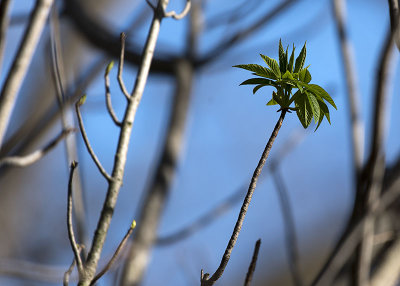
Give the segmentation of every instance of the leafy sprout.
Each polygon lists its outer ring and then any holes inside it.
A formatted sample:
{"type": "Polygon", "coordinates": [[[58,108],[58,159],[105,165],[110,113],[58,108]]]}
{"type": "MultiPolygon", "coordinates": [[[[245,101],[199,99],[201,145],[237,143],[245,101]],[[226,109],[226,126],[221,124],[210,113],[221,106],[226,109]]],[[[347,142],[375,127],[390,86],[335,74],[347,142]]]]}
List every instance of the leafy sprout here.
{"type": "Polygon", "coordinates": [[[296,111],[298,118],[305,129],[309,126],[313,117],[317,126],[315,130],[317,130],[325,116],[330,124],[330,116],[328,107],[325,101],[337,109],[335,104],[331,97],[321,86],[310,83],[312,78],[309,70],[309,66],[304,67],[306,56],[306,42],[295,60],[294,59],[295,48],[294,44],[290,57],[288,53],[289,46],[284,50],[280,39],[279,44],[279,62],[267,56],[260,54],[267,67],[256,64],[249,64],[235,65],[234,67],[240,68],[251,71],[256,77],[245,80],[239,85],[256,85],[253,89],[253,95],[261,88],[267,86],[272,86],[277,90],[272,92],[272,98],[266,105],[280,105],[280,110],[296,111]],[[294,103],[294,107],[290,106],[294,103]]]}

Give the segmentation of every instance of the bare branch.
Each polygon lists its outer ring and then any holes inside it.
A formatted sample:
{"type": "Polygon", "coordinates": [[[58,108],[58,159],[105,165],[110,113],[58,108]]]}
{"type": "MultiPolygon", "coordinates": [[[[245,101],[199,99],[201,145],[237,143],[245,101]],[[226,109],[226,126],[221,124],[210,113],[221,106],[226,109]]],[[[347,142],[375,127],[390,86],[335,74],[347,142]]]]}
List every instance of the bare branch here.
{"type": "Polygon", "coordinates": [[[398,49],[400,50],[400,29],[397,28],[399,20],[400,15],[399,8],[399,1],[397,0],[388,0],[390,17],[390,20],[392,32],[393,33],[395,37],[395,41],[398,49]]]}
{"type": "Polygon", "coordinates": [[[175,19],[175,20],[179,20],[185,17],[188,13],[191,7],[191,0],[186,0],[186,3],[184,8],[182,12],[178,14],[174,11],[166,12],[164,10],[164,16],[167,17],[171,17],[175,19]]]}
{"type": "Polygon", "coordinates": [[[118,257],[118,256],[124,247],[133,231],[136,226],[136,222],[134,219],[130,227],[122,240],[114,253],[112,257],[105,267],[95,276],[91,283],[91,285],[94,285],[98,279],[100,279],[106,272],[110,270],[112,266],[118,257]]]}
{"type": "Polygon", "coordinates": [[[252,280],[253,274],[255,270],[256,264],[258,257],[259,250],[261,242],[261,239],[258,239],[255,245],[255,246],[251,262],[249,266],[248,272],[247,272],[245,281],[244,286],[250,286],[252,280]]]}
{"type": "Polygon", "coordinates": [[[345,69],[345,78],[347,83],[349,110],[351,128],[353,155],[353,161],[355,172],[355,180],[357,180],[361,172],[363,162],[364,146],[364,125],[362,121],[360,109],[360,96],[358,88],[357,77],[355,68],[354,53],[354,49],[347,32],[346,21],[346,4],[344,0],[333,0],[332,3],[338,35],[341,50],[342,58],[345,69]]]}
{"type": "Polygon", "coordinates": [[[120,88],[124,95],[129,101],[130,99],[130,95],[125,86],[122,76],[124,62],[125,46],[125,41],[126,37],[125,33],[121,33],[120,35],[120,39],[121,47],[119,64],[118,73],[118,82],[120,86],[120,88]]]}
{"type": "MultiPolygon", "coordinates": [[[[70,277],[73,270],[76,264],[76,259],[74,258],[70,266],[66,272],[64,274],[63,280],[63,284],[64,286],[68,286],[69,284],[70,277]]],[[[81,245],[77,245],[78,249],[78,252],[80,256],[80,253],[83,248],[81,245]]]]}
{"type": "MultiPolygon", "coordinates": [[[[62,266],[46,265],[27,261],[11,259],[7,258],[7,259],[2,258],[0,261],[0,275],[3,276],[14,277],[20,279],[24,279],[34,281],[44,282],[51,283],[59,283],[63,278],[65,270],[68,266],[62,266]]],[[[71,279],[76,280],[77,277],[74,274],[71,279]]]]}
{"type": "MultiPolygon", "coordinates": [[[[132,90],[131,97],[128,103],[122,124],[116,153],[112,175],[112,179],[109,183],[107,194],[95,232],[90,250],[85,265],[84,275],[80,279],[79,286],[86,286],[90,284],[94,277],[113,214],[120,188],[121,188],[127,157],[129,143],[137,109],[141,100],[149,72],[160,28],[162,17],[159,13],[154,13],[153,19],[151,25],[146,41],[143,52],[142,62],[139,68],[133,91],[132,90]]],[[[168,4],[169,0],[159,0],[158,7],[165,9],[168,4]]]]}
{"type": "Polygon", "coordinates": [[[107,181],[111,181],[112,179],[111,177],[103,167],[100,162],[93,150],[91,146],[84,127],[82,118],[80,110],[81,100],[78,100],[75,105],[79,125],[81,133],[82,136],[86,147],[93,160],[101,174],[105,177],[107,181]]]}
{"type": "Polygon", "coordinates": [[[72,221],[72,185],[74,172],[78,164],[76,161],[72,161],[70,168],[71,167],[68,186],[67,210],[67,219],[68,235],[72,250],[73,250],[75,259],[77,266],[79,275],[82,275],[83,270],[83,266],[82,261],[80,255],[80,251],[75,239],[75,238],[72,221]]]}
{"type": "Polygon", "coordinates": [[[229,261],[231,253],[236,243],[246,214],[253,194],[255,190],[258,179],[261,173],[262,169],[265,164],[273,144],[282,125],[282,123],[286,114],[286,110],[282,109],[280,117],[275,126],[257,166],[254,172],[249,186],[248,191],[244,200],[237,220],[231,237],[229,241],[224,254],[222,258],[219,266],[215,273],[209,278],[207,277],[207,273],[201,276],[201,285],[204,286],[213,285],[222,275],[229,261]]]}
{"type": "MultiPolygon", "coordinates": [[[[367,185],[366,208],[371,208],[374,203],[380,199],[385,168],[385,156],[384,147],[390,111],[389,106],[390,95],[388,91],[394,68],[394,51],[393,46],[395,42],[395,33],[389,28],[379,60],[378,77],[375,92],[373,131],[371,141],[371,150],[368,163],[366,168],[364,177],[367,185]]],[[[372,212],[364,224],[364,234],[361,243],[361,251],[359,257],[358,279],[359,285],[368,285],[372,257],[374,230],[375,218],[372,212]]]]}
{"type": "Polygon", "coordinates": [[[0,159],[0,167],[7,165],[17,167],[25,167],[30,165],[38,161],[46,155],[50,151],[57,146],[57,144],[69,134],[76,131],[72,127],[64,130],[52,140],[43,148],[35,151],[27,155],[23,156],[13,156],[7,157],[0,159]]]}
{"type": "Polygon", "coordinates": [[[7,76],[1,91],[0,100],[0,150],[2,145],[9,122],[16,100],[18,93],[31,61],[34,52],[47,19],[53,0],[37,0],[31,17],[18,51],[13,61],[10,71],[7,76]]]}
{"type": "Polygon", "coordinates": [[[8,14],[10,6],[11,0],[2,0],[0,4],[0,71],[1,69],[2,62],[4,51],[5,43],[7,30],[9,25],[9,19],[10,19],[8,14]]]}
{"type": "Polygon", "coordinates": [[[294,217],[290,203],[287,190],[280,172],[279,168],[275,167],[277,168],[271,169],[274,181],[276,187],[283,216],[285,230],[285,234],[286,246],[288,257],[288,262],[294,285],[299,286],[303,285],[298,263],[299,262],[298,255],[298,244],[295,225],[294,217]]]}
{"type": "Polygon", "coordinates": [[[118,119],[116,115],[112,106],[110,90],[110,86],[109,73],[113,65],[113,62],[111,62],[107,67],[104,75],[105,85],[105,93],[107,110],[108,110],[110,116],[115,124],[120,127],[121,126],[121,122],[118,119]]]}

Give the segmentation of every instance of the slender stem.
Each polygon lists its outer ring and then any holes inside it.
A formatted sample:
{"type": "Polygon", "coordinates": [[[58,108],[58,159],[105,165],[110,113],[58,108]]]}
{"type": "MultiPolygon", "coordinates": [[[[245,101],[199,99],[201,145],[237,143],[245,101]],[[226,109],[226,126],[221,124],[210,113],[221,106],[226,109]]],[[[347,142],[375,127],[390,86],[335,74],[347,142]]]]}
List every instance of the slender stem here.
{"type": "Polygon", "coordinates": [[[91,283],[91,285],[94,285],[96,281],[102,277],[112,266],[118,257],[118,256],[126,244],[136,225],[136,223],[137,222],[133,221],[130,227],[122,240],[114,253],[112,257],[105,267],[95,276],[91,283]]]}
{"type": "Polygon", "coordinates": [[[251,262],[249,266],[248,272],[247,272],[245,281],[244,286],[250,286],[253,276],[255,269],[259,251],[261,243],[261,239],[258,239],[255,245],[255,246],[251,262]]]}
{"type": "MultiPolygon", "coordinates": [[[[74,268],[76,264],[76,261],[75,256],[70,266],[64,274],[63,279],[63,284],[64,286],[68,286],[69,284],[70,277],[74,268]]],[[[81,245],[77,245],[79,253],[80,255],[80,253],[83,248],[81,245]]]]}
{"type": "Polygon", "coordinates": [[[82,118],[80,110],[80,105],[79,101],[75,104],[78,121],[78,122],[83,139],[86,147],[94,162],[101,174],[105,177],[107,181],[111,181],[112,179],[111,177],[104,168],[101,164],[99,160],[94,152],[93,148],[91,146],[84,127],[82,118]]]}
{"type": "Polygon", "coordinates": [[[121,33],[120,35],[120,39],[121,47],[119,64],[118,71],[118,82],[121,90],[126,98],[127,99],[129,100],[130,99],[130,95],[125,86],[122,76],[124,61],[125,45],[125,41],[126,37],[125,33],[121,33]]]}
{"type": "Polygon", "coordinates": [[[112,106],[111,95],[110,88],[110,84],[108,68],[104,75],[105,85],[105,89],[106,105],[108,112],[114,123],[119,127],[121,126],[121,122],[118,119],[112,106]]]}
{"type": "Polygon", "coordinates": [[[72,219],[72,185],[74,172],[78,164],[78,163],[74,161],[71,163],[71,167],[68,186],[67,214],[67,217],[68,235],[71,246],[74,253],[75,259],[77,264],[78,272],[81,276],[81,274],[83,270],[83,266],[78,245],[77,245],[74,233],[72,219]]]}
{"type": "Polygon", "coordinates": [[[16,99],[24,78],[26,74],[45,24],[52,4],[54,0],[37,0],[31,17],[18,51],[14,59],[9,73],[8,74],[1,91],[0,98],[0,150],[8,126],[11,115],[15,105],[16,99]]]}
{"type": "Polygon", "coordinates": [[[244,219],[251,201],[253,194],[255,190],[258,179],[269,155],[270,151],[275,140],[281,127],[286,114],[287,110],[283,109],[279,118],[268,141],[257,166],[253,174],[246,196],[243,203],[237,220],[232,234],[220,263],[220,265],[214,274],[209,278],[208,273],[202,275],[201,280],[201,285],[204,286],[213,285],[222,275],[228,263],[233,249],[235,245],[242,227],[244,219]]]}
{"type": "Polygon", "coordinates": [[[186,4],[182,12],[178,14],[175,11],[165,12],[165,17],[171,17],[175,19],[175,20],[179,20],[186,16],[188,13],[190,9],[191,5],[191,0],[186,0],[186,4]]]}
{"type": "Polygon", "coordinates": [[[3,165],[8,165],[16,167],[25,167],[30,165],[38,161],[42,158],[50,151],[57,146],[57,144],[69,134],[75,131],[75,129],[69,128],[64,130],[52,140],[43,148],[35,151],[27,155],[21,156],[11,156],[0,159],[0,167],[5,166],[3,165]]]}

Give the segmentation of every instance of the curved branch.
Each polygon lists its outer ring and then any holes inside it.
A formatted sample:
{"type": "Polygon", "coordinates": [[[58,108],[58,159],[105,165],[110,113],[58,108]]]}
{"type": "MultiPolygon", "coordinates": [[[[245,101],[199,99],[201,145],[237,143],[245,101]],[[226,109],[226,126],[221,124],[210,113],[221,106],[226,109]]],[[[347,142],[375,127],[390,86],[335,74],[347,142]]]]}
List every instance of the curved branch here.
{"type": "Polygon", "coordinates": [[[191,7],[191,0],[186,0],[186,3],[184,8],[182,12],[178,14],[174,11],[166,12],[164,10],[164,16],[167,17],[171,17],[175,19],[175,20],[179,20],[186,16],[188,13],[191,7]]]}

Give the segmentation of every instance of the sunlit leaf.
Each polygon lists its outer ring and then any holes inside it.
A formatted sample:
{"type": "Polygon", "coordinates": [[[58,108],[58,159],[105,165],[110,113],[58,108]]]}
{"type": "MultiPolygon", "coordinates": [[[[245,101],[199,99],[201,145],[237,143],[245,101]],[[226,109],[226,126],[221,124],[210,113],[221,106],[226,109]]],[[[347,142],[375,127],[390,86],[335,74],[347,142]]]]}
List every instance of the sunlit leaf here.
{"type": "Polygon", "coordinates": [[[309,90],[316,95],[322,98],[332,105],[336,110],[337,108],[333,100],[330,96],[323,88],[318,85],[314,84],[309,84],[308,87],[309,90]]]}
{"type": "Polygon", "coordinates": [[[313,115],[315,122],[316,123],[317,123],[320,117],[320,108],[318,102],[318,101],[314,95],[306,92],[308,100],[310,104],[313,115]]]}
{"type": "Polygon", "coordinates": [[[306,43],[305,43],[298,57],[296,58],[294,71],[295,73],[300,71],[303,67],[305,62],[306,54],[306,43]]]}
{"type": "Polygon", "coordinates": [[[281,74],[279,66],[277,61],[276,60],[264,55],[260,54],[260,55],[264,61],[270,68],[274,74],[275,74],[276,78],[281,78],[281,74]]]}
{"type": "Polygon", "coordinates": [[[293,44],[293,49],[290,57],[289,62],[287,69],[288,70],[291,72],[293,72],[294,58],[295,47],[293,44]]]}
{"type": "Polygon", "coordinates": [[[264,78],[250,78],[252,79],[248,79],[242,82],[240,85],[250,85],[257,84],[269,85],[274,86],[275,84],[276,83],[272,80],[264,78]]]}
{"type": "Polygon", "coordinates": [[[243,64],[239,65],[236,65],[232,67],[240,68],[254,72],[254,74],[260,76],[272,79],[277,79],[277,78],[273,72],[267,68],[257,64],[243,64]]]}
{"type": "Polygon", "coordinates": [[[283,48],[282,43],[280,38],[279,45],[279,65],[281,74],[284,74],[286,70],[287,61],[287,57],[283,48]]]}
{"type": "Polygon", "coordinates": [[[278,103],[273,99],[271,99],[266,105],[270,106],[271,105],[277,105],[278,103]]]}

